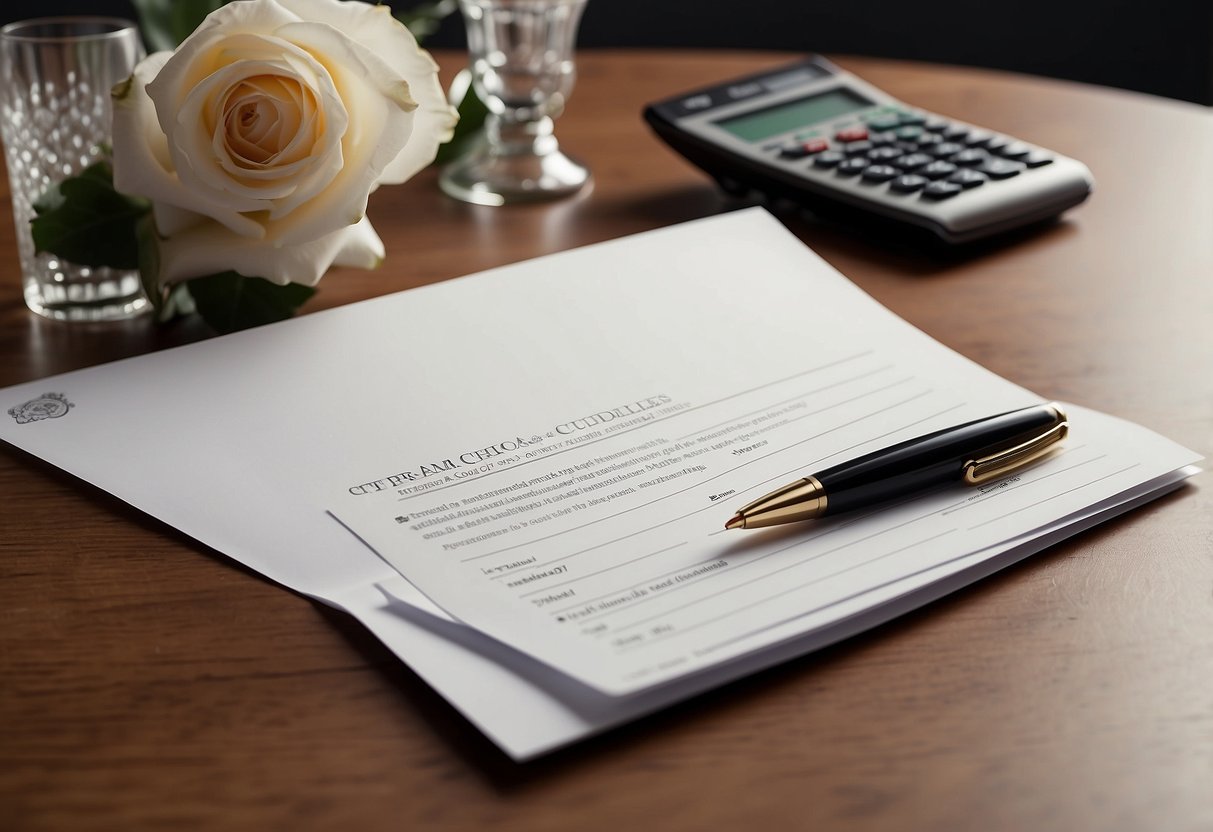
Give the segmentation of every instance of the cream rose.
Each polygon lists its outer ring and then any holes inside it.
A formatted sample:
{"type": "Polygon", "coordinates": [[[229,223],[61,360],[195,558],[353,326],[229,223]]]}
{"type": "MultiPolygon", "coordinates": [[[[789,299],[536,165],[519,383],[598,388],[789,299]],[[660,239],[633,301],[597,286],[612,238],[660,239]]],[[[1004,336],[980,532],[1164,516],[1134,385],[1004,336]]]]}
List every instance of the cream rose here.
{"type": "Polygon", "coordinates": [[[154,53],[138,65],[128,83],[115,89],[113,136],[114,183],[117,190],[151,199],[160,242],[161,282],[168,284],[228,270],[277,282],[314,285],[331,265],[374,267],[384,258],[384,246],[365,216],[368,197],[379,185],[401,183],[432,161],[440,144],[449,139],[457,117],[438,83],[435,63],[386,7],[338,0],[237,0],[212,13],[175,52],[154,53]]]}

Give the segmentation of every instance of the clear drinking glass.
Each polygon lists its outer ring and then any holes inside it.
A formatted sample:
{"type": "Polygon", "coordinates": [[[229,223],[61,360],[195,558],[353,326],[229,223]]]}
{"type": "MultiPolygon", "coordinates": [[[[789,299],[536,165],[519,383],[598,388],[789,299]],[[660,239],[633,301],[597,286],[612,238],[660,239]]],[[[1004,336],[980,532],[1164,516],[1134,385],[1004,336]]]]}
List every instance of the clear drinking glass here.
{"type": "Polygon", "coordinates": [[[137,26],[127,20],[93,17],[65,17],[19,21],[0,28],[0,135],[4,144],[26,303],[32,311],[53,319],[83,321],[127,319],[151,308],[136,272],[76,265],[48,253],[36,254],[29,224],[35,213],[31,204],[51,186],[97,161],[111,136],[110,87],[129,76],[143,52],[137,26]]]}
{"type": "Polygon", "coordinates": [[[447,194],[467,202],[490,205],[551,199],[571,195],[589,182],[589,170],[561,152],[553,132],[553,120],[560,115],[575,80],[574,48],[577,30],[586,0],[459,0],[466,25],[474,89],[489,108],[484,143],[443,170],[439,183],[447,194]]]}

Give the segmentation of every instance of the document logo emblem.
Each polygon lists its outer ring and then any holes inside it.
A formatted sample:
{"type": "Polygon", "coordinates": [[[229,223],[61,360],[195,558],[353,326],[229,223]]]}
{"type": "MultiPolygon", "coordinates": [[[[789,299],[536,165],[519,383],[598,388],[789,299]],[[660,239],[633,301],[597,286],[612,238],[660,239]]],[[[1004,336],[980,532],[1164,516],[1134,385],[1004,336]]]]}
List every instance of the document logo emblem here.
{"type": "Polygon", "coordinates": [[[16,407],[10,408],[7,412],[20,424],[61,417],[67,413],[74,405],[67,400],[65,395],[61,393],[45,393],[40,396],[16,407]]]}

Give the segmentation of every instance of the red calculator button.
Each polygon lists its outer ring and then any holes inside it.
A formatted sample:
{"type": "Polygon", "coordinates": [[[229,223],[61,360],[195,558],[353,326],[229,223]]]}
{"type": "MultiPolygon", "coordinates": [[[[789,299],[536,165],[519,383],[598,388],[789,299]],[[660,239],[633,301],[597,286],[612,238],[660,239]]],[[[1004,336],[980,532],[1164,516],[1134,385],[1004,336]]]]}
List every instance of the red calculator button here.
{"type": "Polygon", "coordinates": [[[822,152],[828,149],[828,142],[822,138],[816,138],[803,141],[801,145],[805,153],[810,155],[822,152]]]}
{"type": "Polygon", "coordinates": [[[851,127],[838,131],[835,138],[839,141],[844,143],[848,142],[865,140],[869,138],[869,133],[867,129],[863,127],[851,127]]]}

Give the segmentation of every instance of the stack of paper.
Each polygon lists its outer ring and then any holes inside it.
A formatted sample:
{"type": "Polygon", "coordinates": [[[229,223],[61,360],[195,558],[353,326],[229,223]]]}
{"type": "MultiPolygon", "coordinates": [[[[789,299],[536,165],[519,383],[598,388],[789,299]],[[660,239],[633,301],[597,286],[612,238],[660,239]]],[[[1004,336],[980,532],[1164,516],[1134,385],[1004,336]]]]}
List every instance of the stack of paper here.
{"type": "Polygon", "coordinates": [[[57,418],[5,423],[0,437],[89,481],[291,588],[351,612],[513,758],[529,758],[755,670],[869,628],[1177,486],[1194,471],[1195,454],[1138,426],[1068,404],[1072,433],[1063,450],[1037,465],[979,489],[947,488],[851,515],[759,531],[722,531],[733,510],[778,485],[848,458],[934,429],[1040,402],[1040,398],[951,352],[875,303],[758,209],[602,244],[218,339],[2,390],[4,409],[53,392],[75,405],[57,418]]]}

